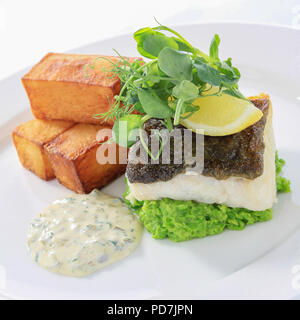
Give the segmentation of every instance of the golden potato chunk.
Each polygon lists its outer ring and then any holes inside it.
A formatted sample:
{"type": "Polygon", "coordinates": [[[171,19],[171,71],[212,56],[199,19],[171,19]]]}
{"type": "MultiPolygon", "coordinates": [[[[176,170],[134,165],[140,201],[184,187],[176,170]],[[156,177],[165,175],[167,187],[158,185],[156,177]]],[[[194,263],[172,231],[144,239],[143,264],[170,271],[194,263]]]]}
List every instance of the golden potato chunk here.
{"type": "MultiPolygon", "coordinates": [[[[120,78],[108,76],[105,70],[112,69],[112,64],[104,59],[111,59],[114,63],[121,60],[117,57],[103,56],[95,61],[100,56],[94,55],[62,54],[49,53],[26,74],[23,76],[22,81],[28,95],[30,101],[32,112],[36,118],[43,119],[57,119],[82,123],[101,124],[102,120],[93,118],[93,115],[106,112],[108,111],[113,101],[114,96],[120,92],[120,78]],[[86,68],[86,64],[94,65],[94,69],[86,68]]],[[[133,61],[135,57],[128,60],[133,61]]]]}
{"type": "Polygon", "coordinates": [[[55,178],[54,172],[44,150],[44,145],[74,125],[73,123],[59,120],[55,121],[42,120],[34,119],[18,126],[13,132],[12,135],[13,141],[17,151],[21,164],[26,168],[45,180],[50,180],[55,178]]]}
{"type": "Polygon", "coordinates": [[[124,173],[126,168],[126,164],[119,164],[118,159],[119,157],[120,147],[112,143],[111,146],[116,148],[116,157],[117,163],[113,164],[109,163],[101,164],[97,161],[97,150],[104,139],[97,140],[97,133],[106,127],[100,125],[82,124],[76,124],[76,125],[56,138],[45,146],[47,154],[55,173],[56,177],[61,184],[77,193],[88,193],[95,188],[99,188],[103,187],[116,178],[124,173]]]}

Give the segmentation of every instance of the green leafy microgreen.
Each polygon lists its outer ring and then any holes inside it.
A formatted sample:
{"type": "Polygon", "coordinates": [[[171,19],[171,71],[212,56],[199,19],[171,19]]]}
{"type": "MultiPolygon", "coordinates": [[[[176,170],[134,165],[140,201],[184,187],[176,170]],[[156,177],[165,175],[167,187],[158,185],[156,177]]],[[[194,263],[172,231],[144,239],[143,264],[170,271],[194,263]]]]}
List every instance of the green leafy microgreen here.
{"type": "Polygon", "coordinates": [[[164,122],[165,125],[168,130],[171,131],[173,130],[173,126],[171,118],[166,118],[166,120],[164,122]]]}
{"type": "Polygon", "coordinates": [[[181,99],[185,101],[193,101],[198,97],[199,93],[198,87],[191,82],[191,81],[184,80],[174,87],[172,92],[174,97],[181,99]]]}
{"type": "Polygon", "coordinates": [[[156,96],[154,91],[152,90],[140,89],[138,91],[138,96],[143,108],[143,109],[147,115],[152,116],[150,117],[165,119],[163,118],[171,117],[173,113],[172,109],[168,106],[168,103],[163,101],[157,96],[156,96]]]}
{"type": "Polygon", "coordinates": [[[174,39],[170,38],[159,32],[147,27],[139,30],[134,33],[134,39],[136,40],[139,53],[145,57],[153,59],[153,58],[157,58],[160,52],[163,48],[168,47],[176,49],[179,47],[177,43],[174,39]]]}
{"type": "Polygon", "coordinates": [[[172,48],[167,47],[160,51],[158,58],[158,64],[160,69],[171,78],[175,78],[177,82],[183,80],[192,80],[192,60],[189,54],[183,53],[172,48]]]}
{"type": "Polygon", "coordinates": [[[195,66],[198,72],[198,75],[201,81],[205,82],[213,86],[217,86],[217,87],[221,86],[222,82],[222,77],[219,71],[216,69],[205,63],[198,61],[199,62],[195,63],[195,66]]]}
{"type": "Polygon", "coordinates": [[[191,82],[191,81],[184,80],[174,87],[172,92],[174,97],[178,98],[174,117],[174,125],[178,125],[179,123],[180,117],[182,113],[186,111],[187,110],[182,108],[184,108],[184,104],[189,101],[194,101],[198,96],[199,92],[198,87],[191,82]]]}
{"type": "Polygon", "coordinates": [[[157,138],[159,142],[159,149],[157,154],[155,156],[152,152],[148,147],[148,146],[145,140],[144,141],[143,132],[140,128],[139,136],[141,143],[143,147],[147,152],[150,157],[154,160],[158,160],[162,152],[164,146],[164,142],[160,132],[157,130],[156,129],[153,135],[153,136],[157,138]]]}
{"type": "Polygon", "coordinates": [[[209,52],[210,58],[211,58],[216,61],[219,61],[219,50],[218,48],[220,43],[220,39],[219,35],[215,34],[211,42],[209,52]]]}
{"type": "MultiPolygon", "coordinates": [[[[184,37],[174,30],[160,24],[154,28],[146,27],[134,32],[134,38],[137,44],[137,50],[144,57],[151,60],[145,61],[138,59],[130,61],[115,51],[119,57],[119,61],[113,62],[109,58],[98,57],[110,61],[111,66],[107,71],[107,77],[118,77],[121,82],[121,88],[113,103],[110,100],[111,108],[106,112],[94,116],[105,121],[114,119],[113,136],[116,142],[120,141],[120,121],[127,121],[127,142],[120,142],[125,146],[130,147],[134,142],[134,138],[131,132],[137,129],[141,130],[143,123],[150,118],[160,118],[170,132],[182,119],[186,119],[199,110],[198,106],[193,105],[193,100],[206,96],[227,94],[242,99],[246,99],[238,88],[238,82],[241,76],[239,70],[233,66],[231,58],[221,60],[219,54],[220,37],[216,34],[211,41],[208,55],[192,45],[184,37]],[[143,115],[131,114],[135,112],[143,115]],[[213,87],[217,89],[210,92],[213,87]]],[[[83,70],[87,73],[87,68],[93,69],[92,65],[83,70]]],[[[149,155],[154,158],[158,156],[149,155]]],[[[140,139],[143,144],[143,138],[140,139]]]]}
{"type": "Polygon", "coordinates": [[[135,130],[140,129],[143,123],[143,116],[141,115],[130,114],[122,117],[115,121],[114,124],[112,131],[112,136],[115,142],[119,144],[120,146],[127,147],[127,148],[133,145],[136,141],[136,137],[134,129],[135,130]]]}

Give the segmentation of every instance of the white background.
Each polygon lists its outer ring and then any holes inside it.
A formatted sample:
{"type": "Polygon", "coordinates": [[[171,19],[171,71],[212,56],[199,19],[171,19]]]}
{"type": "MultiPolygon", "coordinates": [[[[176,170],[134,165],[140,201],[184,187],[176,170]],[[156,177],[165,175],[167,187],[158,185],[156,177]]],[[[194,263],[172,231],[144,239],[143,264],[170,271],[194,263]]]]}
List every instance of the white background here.
{"type": "Polygon", "coordinates": [[[174,0],[87,0],[0,0],[0,80],[19,70],[37,62],[48,52],[61,52],[72,49],[85,44],[122,33],[133,32],[141,27],[155,25],[154,16],[161,22],[169,25],[193,23],[207,21],[240,21],[290,25],[296,27],[300,26],[300,0],[186,0],[182,1],[174,0]]]}
{"type": "MultiPolygon", "coordinates": [[[[19,70],[35,63],[39,60],[48,52],[61,52],[105,38],[114,36],[123,33],[132,33],[141,27],[154,25],[154,16],[162,23],[169,25],[214,21],[237,21],[287,25],[300,29],[300,0],[186,0],[182,1],[170,0],[115,0],[111,1],[95,0],[53,0],[49,1],[41,0],[0,0],[0,80],[19,70]]],[[[100,54],[102,52],[90,52],[100,54]]]]}

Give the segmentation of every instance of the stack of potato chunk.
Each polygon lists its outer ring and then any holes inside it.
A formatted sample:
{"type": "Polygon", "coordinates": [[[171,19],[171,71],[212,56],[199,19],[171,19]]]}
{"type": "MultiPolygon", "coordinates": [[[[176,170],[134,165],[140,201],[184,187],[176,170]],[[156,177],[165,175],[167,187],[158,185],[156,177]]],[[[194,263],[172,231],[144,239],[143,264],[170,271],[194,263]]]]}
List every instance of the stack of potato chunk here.
{"type": "MultiPolygon", "coordinates": [[[[49,53],[23,77],[22,81],[30,102],[32,112],[36,119],[27,122],[17,127],[12,134],[13,139],[21,164],[27,169],[31,171],[44,180],[50,180],[56,177],[61,184],[78,193],[88,193],[95,188],[101,188],[117,177],[123,174],[126,168],[126,159],[121,161],[116,157],[117,163],[99,163],[96,158],[97,150],[101,142],[97,136],[98,131],[105,128],[111,128],[113,122],[105,123],[93,117],[96,114],[107,112],[113,102],[114,96],[120,92],[120,80],[116,77],[112,77],[107,74],[107,70],[112,67],[107,58],[117,63],[118,57],[110,57],[90,55],[60,54],[49,53]],[[93,68],[87,68],[87,65],[93,65],[93,68]]],[[[121,154],[119,146],[115,146],[117,154],[121,154]]]]}

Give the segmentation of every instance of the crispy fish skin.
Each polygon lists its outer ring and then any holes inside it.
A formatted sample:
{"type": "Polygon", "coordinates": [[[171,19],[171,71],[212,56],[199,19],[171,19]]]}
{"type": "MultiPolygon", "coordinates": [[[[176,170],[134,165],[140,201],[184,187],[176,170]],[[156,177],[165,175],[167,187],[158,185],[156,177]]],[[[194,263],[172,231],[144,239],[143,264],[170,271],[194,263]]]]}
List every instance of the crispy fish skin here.
{"type": "MultiPolygon", "coordinates": [[[[202,175],[220,180],[224,180],[230,177],[242,177],[248,179],[254,179],[262,175],[264,168],[264,150],[265,146],[263,138],[267,115],[269,110],[270,100],[265,96],[260,96],[255,98],[250,99],[256,107],[260,109],[263,113],[263,117],[255,124],[238,133],[226,136],[204,136],[204,165],[202,175]]],[[[183,173],[188,165],[184,161],[180,164],[174,163],[174,146],[172,142],[170,144],[170,164],[163,164],[160,157],[160,163],[156,164],[150,163],[150,158],[147,164],[141,163],[133,163],[129,160],[126,172],[127,177],[130,183],[152,183],[158,181],[166,181],[170,180],[178,174],[183,173]]],[[[151,129],[165,129],[164,124],[158,119],[150,119],[144,124],[144,128],[149,138],[151,129]]],[[[183,130],[184,126],[178,125],[177,129],[183,130]]],[[[193,133],[193,140],[194,142],[197,134],[193,133]]],[[[181,154],[184,160],[184,147],[181,154]]],[[[136,144],[141,144],[138,140],[136,144]]]]}
{"type": "Polygon", "coordinates": [[[160,180],[152,183],[129,183],[130,193],[127,197],[128,201],[137,200],[159,200],[163,198],[168,198],[185,201],[190,200],[211,204],[215,203],[220,204],[224,204],[230,207],[237,207],[244,208],[255,211],[262,211],[271,208],[276,201],[275,153],[275,143],[272,122],[272,106],[270,101],[264,132],[263,141],[265,146],[263,157],[263,174],[254,179],[247,179],[243,177],[238,177],[232,176],[226,179],[219,180],[212,177],[201,174],[195,175],[188,175],[184,172],[178,173],[170,180],[164,182],[160,180]]]}

